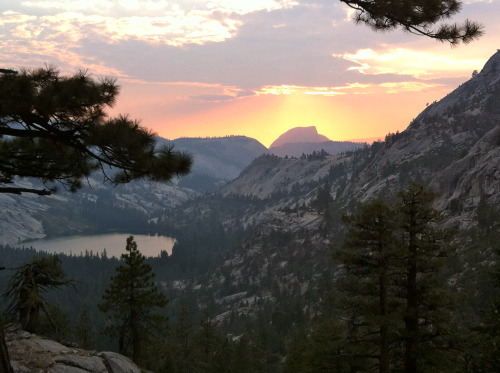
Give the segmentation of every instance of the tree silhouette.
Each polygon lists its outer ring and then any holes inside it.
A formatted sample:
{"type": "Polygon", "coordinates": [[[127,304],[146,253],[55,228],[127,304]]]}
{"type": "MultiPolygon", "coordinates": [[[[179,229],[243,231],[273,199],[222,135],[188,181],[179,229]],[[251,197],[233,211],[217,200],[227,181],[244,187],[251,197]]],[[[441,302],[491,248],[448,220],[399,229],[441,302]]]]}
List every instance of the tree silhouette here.
{"type": "Polygon", "coordinates": [[[483,33],[483,25],[466,19],[462,24],[452,23],[439,23],[450,18],[459,12],[462,4],[457,0],[399,0],[395,1],[389,0],[339,0],[356,11],[354,18],[357,23],[364,23],[376,31],[388,31],[400,28],[411,33],[428,37],[455,45],[461,43],[468,43],[480,37],[483,33]]]}
{"type": "Polygon", "coordinates": [[[367,365],[374,364],[373,360],[377,361],[378,371],[382,373],[389,373],[391,342],[394,336],[396,314],[401,301],[396,295],[395,286],[399,274],[398,267],[398,259],[401,255],[396,244],[395,233],[396,221],[394,208],[379,200],[375,200],[362,205],[358,215],[344,216],[343,220],[350,227],[341,249],[335,251],[335,258],[344,265],[344,277],[339,280],[338,287],[343,295],[342,301],[350,319],[353,331],[357,336],[352,344],[352,355],[367,360],[367,365]]]}
{"type": "Polygon", "coordinates": [[[400,212],[399,217],[399,223],[401,235],[401,244],[405,251],[404,265],[405,269],[405,275],[403,283],[406,306],[404,313],[404,364],[405,372],[412,373],[423,371],[429,372],[452,371],[446,365],[451,359],[449,345],[453,338],[449,329],[451,320],[450,307],[453,303],[453,296],[449,290],[444,276],[440,273],[447,258],[453,253],[454,247],[448,243],[451,241],[451,231],[438,228],[437,224],[441,219],[441,213],[432,206],[435,195],[418,183],[412,183],[399,193],[400,201],[398,208],[400,212]]]}
{"type": "Polygon", "coordinates": [[[108,314],[109,322],[105,330],[106,334],[118,339],[119,350],[120,354],[130,354],[135,363],[141,363],[143,343],[147,340],[149,335],[162,329],[165,319],[160,315],[152,312],[154,308],[162,308],[166,306],[168,301],[165,295],[159,291],[154,281],[154,274],[150,265],[145,262],[145,258],[138,249],[134,237],[127,237],[126,252],[120,256],[124,263],[116,268],[116,275],[111,278],[111,282],[103,296],[103,303],[99,305],[100,310],[108,314]]]}
{"type": "Polygon", "coordinates": [[[30,332],[34,332],[37,327],[40,311],[43,310],[54,328],[55,326],[48,311],[47,306],[41,294],[49,289],[71,284],[71,280],[67,279],[61,267],[61,262],[59,256],[53,255],[54,256],[33,259],[32,262],[19,267],[13,277],[9,280],[8,287],[4,295],[10,301],[7,312],[18,314],[22,328],[30,332]]]}
{"type": "Polygon", "coordinates": [[[167,181],[176,175],[189,173],[191,163],[190,156],[174,151],[172,145],[156,149],[154,134],[126,116],[108,118],[104,109],[115,103],[119,90],[114,79],[105,78],[97,81],[86,72],[81,71],[71,76],[61,76],[54,66],[16,71],[4,69],[0,71],[0,193],[35,193],[41,195],[50,195],[55,189],[56,182],[62,183],[68,190],[74,191],[81,187],[81,181],[97,170],[101,170],[106,180],[115,184],[126,183],[132,180],[144,178],[155,181],[167,181]],[[12,185],[16,176],[37,178],[44,183],[44,187],[24,188],[12,185]]]}
{"type": "MultiPolygon", "coordinates": [[[[10,359],[5,337],[4,325],[3,314],[0,314],[0,371],[7,373],[12,373],[13,369],[10,363],[10,359]]],[[[6,268],[1,265],[0,270],[4,270],[6,268]]]]}
{"type": "Polygon", "coordinates": [[[404,373],[453,371],[453,345],[455,341],[451,328],[452,323],[451,308],[454,302],[445,277],[442,272],[446,259],[455,250],[450,244],[450,232],[437,226],[441,215],[432,205],[434,195],[419,184],[413,183],[399,193],[399,203],[391,204],[377,200],[361,205],[359,214],[344,217],[344,221],[349,224],[349,229],[342,247],[335,252],[335,258],[343,264],[343,275],[336,284],[342,295],[339,299],[339,309],[348,330],[346,349],[348,355],[366,361],[363,367],[376,367],[378,372],[388,372],[394,367],[404,367],[404,373]]]}

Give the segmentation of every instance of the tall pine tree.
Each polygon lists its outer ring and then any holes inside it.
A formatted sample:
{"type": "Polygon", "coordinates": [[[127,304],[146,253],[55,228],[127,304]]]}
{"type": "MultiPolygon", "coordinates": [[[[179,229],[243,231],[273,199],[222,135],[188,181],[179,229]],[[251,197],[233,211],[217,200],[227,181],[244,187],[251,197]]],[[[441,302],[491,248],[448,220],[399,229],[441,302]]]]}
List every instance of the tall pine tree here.
{"type": "Polygon", "coordinates": [[[404,314],[404,369],[405,373],[452,371],[454,351],[453,338],[450,326],[451,318],[451,311],[454,297],[448,287],[444,270],[445,261],[453,252],[454,248],[449,243],[451,239],[451,232],[440,228],[437,224],[441,219],[441,214],[432,206],[435,195],[418,183],[411,183],[407,188],[399,193],[400,200],[399,209],[400,244],[405,253],[404,261],[405,273],[402,283],[403,291],[406,302],[404,314]]]}
{"type": "Polygon", "coordinates": [[[454,251],[450,244],[450,232],[439,228],[440,213],[432,206],[434,195],[419,184],[413,183],[399,193],[400,202],[393,205],[377,200],[361,205],[359,214],[345,217],[344,221],[350,226],[342,248],[338,249],[335,256],[343,265],[343,275],[336,284],[342,295],[339,300],[339,309],[344,318],[347,329],[345,355],[352,358],[351,370],[387,372],[402,369],[406,373],[455,371],[453,357],[456,353],[451,329],[453,297],[448,287],[445,269],[446,258],[454,251]]]}
{"type": "Polygon", "coordinates": [[[138,249],[134,237],[127,237],[126,252],[120,256],[124,263],[116,268],[116,275],[111,278],[111,282],[103,296],[103,303],[99,305],[100,310],[108,314],[109,318],[109,323],[104,332],[118,340],[119,352],[131,356],[134,362],[141,363],[143,346],[153,331],[161,330],[165,322],[165,318],[159,314],[153,312],[153,308],[162,308],[166,306],[168,301],[165,295],[159,291],[154,281],[154,274],[150,265],[145,262],[145,258],[138,249]]]}
{"type": "Polygon", "coordinates": [[[398,274],[397,265],[399,261],[394,233],[396,224],[394,209],[382,201],[376,199],[361,206],[358,215],[344,216],[344,222],[348,224],[350,228],[341,249],[336,251],[335,256],[343,265],[344,273],[338,284],[341,295],[344,316],[348,323],[349,332],[346,350],[352,361],[366,361],[361,365],[370,371],[370,367],[378,366],[378,372],[388,373],[390,368],[391,343],[394,339],[394,325],[397,321],[396,313],[398,309],[399,301],[394,288],[398,274]]]}

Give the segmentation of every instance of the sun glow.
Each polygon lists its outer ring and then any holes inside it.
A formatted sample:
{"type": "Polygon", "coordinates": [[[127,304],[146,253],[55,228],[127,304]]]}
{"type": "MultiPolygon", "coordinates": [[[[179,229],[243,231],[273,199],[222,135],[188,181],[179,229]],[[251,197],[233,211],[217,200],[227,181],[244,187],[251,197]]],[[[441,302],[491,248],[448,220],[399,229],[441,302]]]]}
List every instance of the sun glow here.
{"type": "Polygon", "coordinates": [[[488,0],[470,0],[470,10],[481,14],[490,35],[474,43],[475,49],[468,46],[448,50],[440,44],[395,33],[384,37],[353,25],[351,8],[322,1],[272,0],[111,0],[20,0],[0,2],[0,20],[1,66],[7,68],[55,66],[64,74],[72,74],[80,69],[87,70],[96,77],[107,76],[117,78],[121,93],[112,114],[127,114],[166,138],[209,136],[244,135],[255,138],[267,145],[288,129],[298,126],[316,126],[319,132],[334,140],[375,137],[404,129],[426,104],[443,97],[484,65],[485,60],[496,48],[499,25],[496,19],[499,3],[488,0]]]}
{"type": "Polygon", "coordinates": [[[316,126],[319,132],[333,140],[349,140],[359,138],[383,137],[389,132],[400,131],[407,127],[414,116],[424,109],[426,104],[442,97],[447,93],[446,87],[421,83],[384,83],[376,85],[352,84],[341,87],[310,87],[288,86],[267,87],[256,94],[241,92],[237,87],[189,82],[148,84],[140,81],[124,81],[121,96],[111,114],[128,113],[134,118],[141,119],[143,124],[165,138],[243,135],[254,138],[268,146],[281,134],[293,127],[316,126]]]}

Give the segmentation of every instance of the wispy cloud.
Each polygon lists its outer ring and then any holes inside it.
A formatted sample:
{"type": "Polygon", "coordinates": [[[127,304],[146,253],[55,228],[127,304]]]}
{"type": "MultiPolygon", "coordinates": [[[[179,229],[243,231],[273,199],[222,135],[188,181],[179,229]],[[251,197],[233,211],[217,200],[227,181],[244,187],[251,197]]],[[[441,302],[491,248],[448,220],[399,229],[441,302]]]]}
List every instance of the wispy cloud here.
{"type": "MultiPolygon", "coordinates": [[[[216,0],[210,1],[188,0],[175,2],[160,0],[116,0],[112,1],[98,0],[69,1],[65,0],[8,2],[0,7],[0,20],[2,48],[3,61],[10,62],[5,56],[18,54],[18,46],[32,49],[31,56],[39,56],[47,61],[55,61],[58,65],[83,66],[93,69],[97,67],[96,73],[103,74],[112,72],[121,77],[127,75],[116,68],[106,67],[90,62],[95,51],[84,51],[81,45],[88,41],[101,47],[129,41],[136,41],[145,45],[170,46],[178,48],[188,45],[202,45],[208,43],[218,43],[235,37],[243,23],[241,19],[244,15],[257,11],[268,11],[291,7],[297,3],[292,0],[264,0],[246,1],[216,0]]],[[[18,63],[24,64],[25,60],[17,58],[18,63]]]]}
{"type": "Polygon", "coordinates": [[[372,49],[361,49],[353,53],[336,54],[335,57],[339,57],[354,63],[348,70],[353,71],[357,71],[362,74],[371,75],[391,74],[398,75],[408,75],[416,78],[425,80],[430,79],[443,78],[462,75],[465,68],[472,70],[481,65],[484,61],[476,59],[458,59],[442,55],[438,55],[414,50],[399,48],[389,48],[389,49],[377,51],[372,49]]]}
{"type": "Polygon", "coordinates": [[[404,82],[387,82],[378,84],[368,83],[349,83],[342,86],[324,87],[314,87],[292,86],[283,85],[277,86],[268,86],[264,87],[260,90],[255,92],[256,95],[292,95],[301,94],[315,96],[359,95],[376,94],[389,94],[407,92],[417,92],[442,86],[441,84],[410,81],[404,82]]]}
{"type": "MultiPolygon", "coordinates": [[[[22,1],[18,12],[5,11],[2,18],[13,18],[15,22],[30,22],[31,26],[43,31],[34,36],[42,38],[50,37],[58,30],[64,31],[65,35],[73,41],[89,37],[103,39],[111,42],[119,40],[137,39],[145,42],[179,46],[192,43],[197,44],[223,41],[234,36],[242,24],[240,16],[260,10],[269,11],[293,6],[297,2],[290,0],[265,0],[243,1],[217,0],[206,2],[201,2],[194,0],[172,2],[161,0],[118,0],[114,1],[92,0],[69,1],[65,0],[49,0],[45,1],[22,1]]],[[[22,36],[17,27],[5,30],[13,35],[22,36]]]]}
{"type": "Polygon", "coordinates": [[[0,18],[0,26],[6,27],[9,25],[23,23],[35,20],[37,17],[35,16],[24,14],[14,11],[9,10],[3,12],[1,17],[0,18]]]}
{"type": "Polygon", "coordinates": [[[206,91],[208,90],[212,93],[208,93],[188,96],[187,98],[190,100],[204,102],[219,102],[235,100],[244,97],[253,96],[255,93],[251,91],[241,89],[233,86],[211,85],[199,85],[198,88],[202,88],[206,91]]]}
{"type": "Polygon", "coordinates": [[[193,11],[186,14],[179,10],[179,14],[173,13],[156,17],[114,17],[99,15],[87,15],[77,12],[68,12],[36,17],[21,14],[17,14],[15,18],[8,14],[9,18],[14,18],[14,22],[4,22],[5,32],[16,38],[35,38],[39,41],[78,41],[89,38],[95,40],[100,40],[108,44],[124,40],[140,40],[147,43],[181,46],[187,44],[201,44],[209,42],[220,42],[232,37],[237,31],[241,23],[238,19],[230,14],[213,14],[193,11]],[[26,33],[26,28],[36,32],[26,33]]]}
{"type": "Polygon", "coordinates": [[[299,3],[295,0],[255,0],[251,1],[217,0],[208,1],[192,0],[173,1],[159,0],[74,0],[69,1],[65,0],[46,0],[30,1],[26,0],[20,2],[23,7],[31,9],[40,9],[49,10],[54,12],[61,11],[82,11],[87,13],[114,14],[126,14],[132,11],[134,15],[146,15],[155,16],[162,12],[171,12],[182,9],[198,9],[203,8],[210,11],[218,11],[222,10],[242,14],[253,12],[257,10],[271,10],[290,7],[299,3]]]}

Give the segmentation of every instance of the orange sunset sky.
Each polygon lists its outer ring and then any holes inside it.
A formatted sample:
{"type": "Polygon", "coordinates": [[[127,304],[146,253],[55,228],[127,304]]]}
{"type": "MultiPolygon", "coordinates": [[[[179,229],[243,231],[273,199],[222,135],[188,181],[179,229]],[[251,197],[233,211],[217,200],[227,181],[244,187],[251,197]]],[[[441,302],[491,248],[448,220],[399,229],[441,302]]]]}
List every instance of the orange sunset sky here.
{"type": "Polygon", "coordinates": [[[500,47],[500,0],[482,1],[468,0],[453,21],[474,20],[483,23],[486,33],[480,40],[453,48],[446,44],[399,31],[377,34],[365,26],[355,25],[349,8],[336,0],[181,0],[176,1],[154,0],[1,0],[0,5],[0,68],[39,67],[49,64],[57,66],[64,75],[86,69],[95,76],[115,76],[122,91],[111,114],[128,114],[161,136],[167,138],[242,135],[253,137],[268,146],[284,131],[296,126],[317,126],[318,132],[334,140],[344,140],[383,137],[389,132],[402,131],[427,104],[440,99],[470,77],[473,70],[480,70],[489,57],[500,47]]]}

